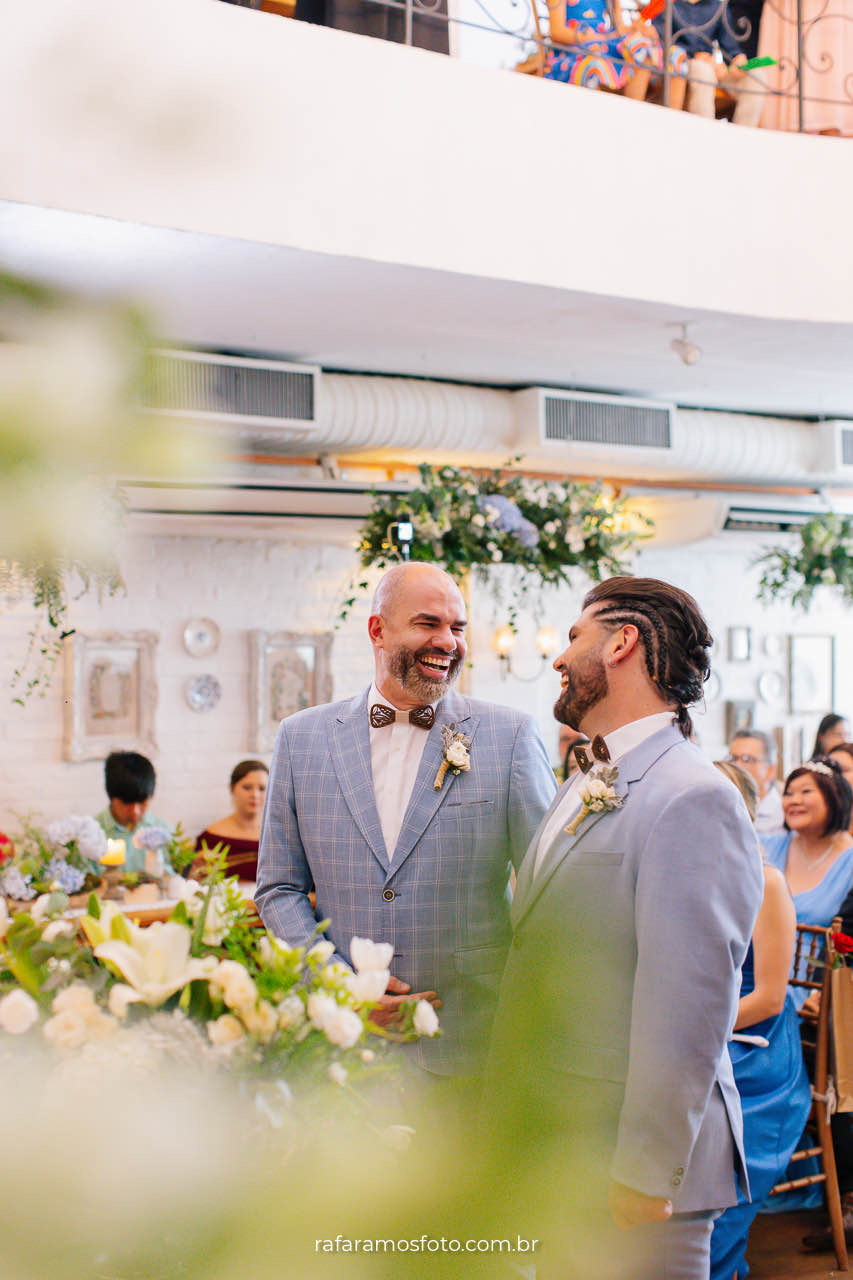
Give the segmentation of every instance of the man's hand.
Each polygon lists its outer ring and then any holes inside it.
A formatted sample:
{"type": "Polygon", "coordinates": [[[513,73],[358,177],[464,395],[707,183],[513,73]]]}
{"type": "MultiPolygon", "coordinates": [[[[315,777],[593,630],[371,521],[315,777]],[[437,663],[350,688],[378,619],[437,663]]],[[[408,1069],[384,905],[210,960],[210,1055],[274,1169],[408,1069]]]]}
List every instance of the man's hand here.
{"type": "Polygon", "coordinates": [[[648,1223],[664,1221],[671,1217],[673,1210],[672,1203],[666,1199],[647,1195],[618,1182],[610,1180],[608,1198],[612,1216],[617,1226],[624,1229],[648,1223]]]}
{"type": "Polygon", "coordinates": [[[427,1000],[436,1009],[441,1008],[441,1002],[435,991],[411,993],[410,986],[391,975],[385,993],[370,1014],[370,1021],[379,1026],[387,1026],[395,1021],[398,1015],[400,1006],[405,1000],[427,1000]]]}

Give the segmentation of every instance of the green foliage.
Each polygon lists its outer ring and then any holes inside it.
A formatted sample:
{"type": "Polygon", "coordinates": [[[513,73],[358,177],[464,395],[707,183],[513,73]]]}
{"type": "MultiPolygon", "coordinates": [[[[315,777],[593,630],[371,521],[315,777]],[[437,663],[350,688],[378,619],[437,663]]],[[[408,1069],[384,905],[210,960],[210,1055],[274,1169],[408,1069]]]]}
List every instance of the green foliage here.
{"type": "MultiPolygon", "coordinates": [[[[400,555],[389,533],[389,525],[411,520],[415,535],[409,559],[439,564],[457,579],[474,570],[484,582],[496,564],[511,564],[521,571],[520,594],[571,582],[572,570],[579,570],[595,581],[625,570],[625,561],[638,540],[651,535],[652,521],[629,511],[625,499],[608,497],[599,483],[546,483],[517,473],[481,472],[448,466],[437,469],[423,463],[419,468],[421,484],[405,494],[376,496],[371,512],[361,530],[358,550],[361,566],[383,570],[400,561],[400,555]],[[516,516],[526,523],[515,529],[516,516]]],[[[344,619],[355,600],[354,583],[340,611],[344,619]]],[[[506,466],[517,465],[522,459],[513,457],[506,466]]]]}
{"type": "Polygon", "coordinates": [[[822,586],[837,589],[846,603],[853,604],[853,517],[828,513],[810,520],[799,529],[799,545],[792,548],[778,546],[768,549],[755,563],[764,567],[759,584],[759,598],[767,602],[779,599],[789,601],[806,612],[811,606],[815,591],[822,586]]]}

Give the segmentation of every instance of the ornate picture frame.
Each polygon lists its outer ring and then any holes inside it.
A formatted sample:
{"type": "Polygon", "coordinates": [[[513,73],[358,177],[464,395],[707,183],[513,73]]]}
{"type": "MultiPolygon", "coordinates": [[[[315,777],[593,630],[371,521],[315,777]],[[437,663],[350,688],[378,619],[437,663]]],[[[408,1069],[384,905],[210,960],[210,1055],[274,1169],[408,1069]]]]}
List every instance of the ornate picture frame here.
{"type": "Polygon", "coordinates": [[[825,714],[833,709],[835,692],[835,637],[831,635],[791,635],[789,639],[789,711],[794,714],[825,714]]]}
{"type": "Polygon", "coordinates": [[[249,631],[250,655],[250,703],[251,721],[249,750],[267,753],[272,750],[281,720],[301,709],[330,701],[332,696],[332,678],[331,655],[333,632],[305,633],[249,631]]]}
{"type": "Polygon", "coordinates": [[[148,631],[125,633],[116,632],[87,634],[77,631],[64,643],[65,679],[64,719],[64,759],[74,762],[105,758],[112,750],[129,749],[148,755],[156,754],[155,722],[158,697],[156,666],[157,633],[148,631]]]}

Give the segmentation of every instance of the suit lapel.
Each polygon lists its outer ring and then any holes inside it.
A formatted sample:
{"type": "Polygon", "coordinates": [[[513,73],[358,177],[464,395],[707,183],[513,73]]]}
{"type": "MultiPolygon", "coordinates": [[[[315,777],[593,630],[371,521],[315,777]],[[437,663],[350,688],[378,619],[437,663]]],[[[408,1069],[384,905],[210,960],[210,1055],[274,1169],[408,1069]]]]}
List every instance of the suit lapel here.
{"type": "MultiPolygon", "coordinates": [[[[394,872],[409,855],[440,807],[452,791],[456,775],[449,769],[440,790],[434,790],[434,781],[443,759],[444,748],[441,733],[442,726],[453,726],[472,741],[479,722],[478,718],[471,715],[468,699],[456,694],[448,694],[437,707],[435,722],[429,734],[401,828],[391,866],[394,872]]],[[[476,768],[473,746],[471,752],[471,767],[476,768]]]]}
{"type": "Polygon", "coordinates": [[[354,821],[386,873],[388,869],[388,858],[377,809],[372,775],[367,705],[368,689],[343,708],[334,727],[330,744],[330,753],[341,790],[354,821]]]}
{"type": "MultiPolygon", "coordinates": [[[[587,814],[573,836],[562,829],[547,852],[534,878],[533,868],[539,835],[553,810],[553,805],[531,845],[521,870],[512,912],[513,927],[517,927],[536,902],[558,868],[587,837],[596,824],[609,812],[621,813],[622,809],[587,814]]],[[[626,805],[631,784],[639,781],[654,762],[670,748],[683,740],[681,733],[675,726],[669,726],[651,735],[617,762],[618,774],[614,789],[626,805]]],[[[565,792],[562,788],[554,804],[565,792]]]]}

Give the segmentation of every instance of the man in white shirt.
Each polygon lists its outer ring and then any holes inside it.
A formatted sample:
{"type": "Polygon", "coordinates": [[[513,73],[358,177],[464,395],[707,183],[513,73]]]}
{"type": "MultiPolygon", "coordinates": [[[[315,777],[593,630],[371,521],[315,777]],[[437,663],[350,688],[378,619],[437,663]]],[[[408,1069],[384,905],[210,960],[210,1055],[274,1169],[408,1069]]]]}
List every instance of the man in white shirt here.
{"type": "Polygon", "coordinates": [[[510,935],[507,889],[510,862],[516,865],[557,789],[545,748],[532,717],[458,694],[451,688],[465,658],[466,613],[461,594],[450,576],[432,564],[412,563],[391,568],[378,585],[367,627],[376,666],[372,685],[352,699],[299,712],[281,723],[272,764],[261,833],[256,899],[263,921],[274,934],[297,946],[311,944],[318,918],[330,920],[327,932],[340,959],[348,960],[353,935],[393,944],[392,977],[378,1017],[392,1016],[400,1001],[416,993],[441,1001],[441,1036],[415,1046],[419,1064],[442,1075],[476,1075],[484,1056],[510,935]],[[449,739],[465,746],[462,767],[443,769],[449,739]],[[316,891],[316,917],[307,894],[316,891]]]}
{"type": "Polygon", "coordinates": [[[743,767],[753,778],[759,791],[759,804],[755,822],[756,829],[761,835],[778,833],[785,831],[781,795],[776,780],[776,756],[775,747],[770,736],[757,729],[750,728],[736,731],[729,746],[729,761],[743,767]]]}
{"type": "Polygon", "coordinates": [[[514,937],[501,990],[487,1092],[487,1113],[507,1136],[512,1158],[511,1184],[526,1214],[556,1206],[557,1215],[537,1223],[543,1275],[596,1280],[706,1280],[713,1218],[736,1200],[735,1171],[745,1180],[740,1104],[727,1049],[740,991],[740,973],[764,887],[758,843],[740,795],[690,741],[689,704],[701,699],[712,639],[695,601],[677,588],[653,579],[616,577],[589,591],[564,653],[553,663],[563,680],[554,715],[589,736],[579,772],[562,788],[531,843],[521,868],[512,910],[514,937]],[[536,1191],[545,1184],[550,1192],[543,1202],[536,1191]]]}

